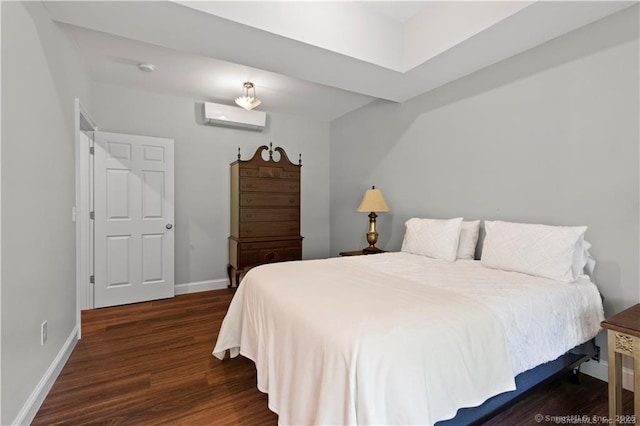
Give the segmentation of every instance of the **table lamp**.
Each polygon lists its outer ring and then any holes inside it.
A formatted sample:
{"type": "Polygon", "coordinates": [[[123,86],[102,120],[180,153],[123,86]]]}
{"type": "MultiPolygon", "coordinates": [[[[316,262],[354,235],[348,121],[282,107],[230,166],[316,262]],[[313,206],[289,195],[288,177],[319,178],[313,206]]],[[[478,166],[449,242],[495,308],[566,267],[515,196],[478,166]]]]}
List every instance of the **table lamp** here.
{"type": "Polygon", "coordinates": [[[364,195],[362,201],[357,209],[358,212],[369,212],[369,229],[366,235],[369,246],[362,250],[364,254],[378,253],[383,251],[374,246],[378,239],[378,234],[376,231],[376,220],[377,216],[376,212],[388,212],[390,210],[384,198],[382,191],[372,186],[372,188],[367,190],[364,195]]]}

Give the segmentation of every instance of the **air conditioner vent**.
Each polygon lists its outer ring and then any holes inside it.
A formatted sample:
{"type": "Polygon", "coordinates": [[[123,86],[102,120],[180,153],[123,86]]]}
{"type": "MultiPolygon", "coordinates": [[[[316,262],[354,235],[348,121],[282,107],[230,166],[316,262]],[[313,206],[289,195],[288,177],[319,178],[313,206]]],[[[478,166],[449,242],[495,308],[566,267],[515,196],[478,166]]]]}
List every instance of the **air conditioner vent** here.
{"type": "Polygon", "coordinates": [[[248,111],[238,107],[206,102],[204,106],[204,120],[205,124],[216,126],[245,129],[257,131],[262,131],[266,123],[266,113],[261,111],[248,111]]]}

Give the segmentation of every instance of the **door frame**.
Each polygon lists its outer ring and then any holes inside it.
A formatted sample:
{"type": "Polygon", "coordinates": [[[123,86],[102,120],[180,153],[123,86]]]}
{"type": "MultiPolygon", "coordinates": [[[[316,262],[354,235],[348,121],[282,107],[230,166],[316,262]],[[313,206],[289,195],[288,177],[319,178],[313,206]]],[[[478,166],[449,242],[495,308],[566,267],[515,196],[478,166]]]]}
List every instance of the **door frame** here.
{"type": "Polygon", "coordinates": [[[93,191],[91,179],[92,174],[92,163],[90,153],[93,138],[91,136],[89,145],[81,142],[81,133],[94,133],[97,129],[96,123],[81,103],[76,97],[74,102],[75,114],[75,181],[76,197],[74,210],[72,214],[75,218],[76,226],[76,321],[78,328],[78,339],[81,339],[81,310],[93,308],[93,302],[90,290],[90,277],[93,273],[92,246],[92,238],[90,214],[93,196],[93,191]]]}

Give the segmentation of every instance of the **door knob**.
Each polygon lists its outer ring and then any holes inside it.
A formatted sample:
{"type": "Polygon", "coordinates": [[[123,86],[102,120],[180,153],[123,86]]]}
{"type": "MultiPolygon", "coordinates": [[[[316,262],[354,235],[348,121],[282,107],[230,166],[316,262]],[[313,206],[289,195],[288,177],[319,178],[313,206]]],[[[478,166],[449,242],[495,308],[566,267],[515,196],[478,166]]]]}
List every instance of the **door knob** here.
{"type": "Polygon", "coordinates": [[[172,229],[173,225],[171,224],[167,224],[166,227],[166,229],[170,229],[168,230],[172,229]]]}

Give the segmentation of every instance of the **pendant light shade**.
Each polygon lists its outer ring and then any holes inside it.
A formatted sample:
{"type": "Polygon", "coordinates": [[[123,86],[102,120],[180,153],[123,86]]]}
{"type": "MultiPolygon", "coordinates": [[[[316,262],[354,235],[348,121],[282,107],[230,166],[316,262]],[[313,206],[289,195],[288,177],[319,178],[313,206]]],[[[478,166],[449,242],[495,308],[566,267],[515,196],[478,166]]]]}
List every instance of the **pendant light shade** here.
{"type": "Polygon", "coordinates": [[[251,110],[260,105],[262,101],[256,97],[254,84],[251,82],[243,82],[243,95],[235,99],[235,103],[239,106],[247,110],[251,110]],[[254,92],[250,95],[249,91],[251,90],[254,92]]]}

